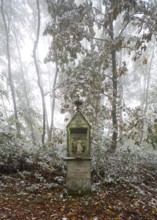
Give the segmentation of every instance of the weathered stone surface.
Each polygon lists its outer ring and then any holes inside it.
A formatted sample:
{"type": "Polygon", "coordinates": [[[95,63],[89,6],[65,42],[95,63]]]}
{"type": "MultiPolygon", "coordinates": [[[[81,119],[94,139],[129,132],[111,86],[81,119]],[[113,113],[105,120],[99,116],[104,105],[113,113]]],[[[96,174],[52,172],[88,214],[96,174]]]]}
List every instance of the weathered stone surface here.
{"type": "Polygon", "coordinates": [[[67,178],[66,186],[68,190],[73,191],[79,192],[80,191],[84,192],[87,191],[91,191],[91,181],[87,179],[85,180],[78,179],[80,180],[78,180],[69,178],[68,180],[67,178]]]}
{"type": "Polygon", "coordinates": [[[76,112],[70,121],[67,126],[67,158],[65,158],[65,161],[67,161],[67,169],[66,186],[68,190],[68,191],[83,192],[90,191],[91,189],[91,169],[90,148],[90,133],[91,127],[90,125],[82,113],[79,107],[81,103],[79,100],[75,102],[77,106],[76,112]]]}
{"type": "Polygon", "coordinates": [[[90,158],[90,131],[91,127],[87,120],[85,118],[80,110],[77,110],[77,111],[67,126],[67,156],[70,157],[75,156],[73,157],[78,157],[78,156],[83,158],[87,157],[90,158]]]}
{"type": "Polygon", "coordinates": [[[75,160],[67,160],[67,178],[66,183],[67,189],[75,191],[90,191],[91,189],[91,164],[90,160],[77,160],[73,159],[75,160]]]}

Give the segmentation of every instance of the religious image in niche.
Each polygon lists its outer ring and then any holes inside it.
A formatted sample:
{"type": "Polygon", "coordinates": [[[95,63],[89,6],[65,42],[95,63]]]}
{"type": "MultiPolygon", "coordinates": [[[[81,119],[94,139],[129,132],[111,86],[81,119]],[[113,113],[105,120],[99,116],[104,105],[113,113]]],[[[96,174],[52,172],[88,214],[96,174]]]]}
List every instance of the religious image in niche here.
{"type": "Polygon", "coordinates": [[[72,154],[76,155],[80,155],[84,153],[85,153],[86,150],[85,141],[79,137],[75,138],[73,138],[72,145],[72,154]]]}

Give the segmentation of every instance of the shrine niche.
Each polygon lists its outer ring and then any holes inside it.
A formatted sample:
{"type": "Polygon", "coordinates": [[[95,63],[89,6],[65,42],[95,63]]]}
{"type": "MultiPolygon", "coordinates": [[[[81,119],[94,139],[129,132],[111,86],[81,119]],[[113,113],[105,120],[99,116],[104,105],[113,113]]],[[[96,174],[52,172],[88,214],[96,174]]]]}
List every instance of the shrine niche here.
{"type": "Polygon", "coordinates": [[[83,115],[79,108],[77,108],[77,111],[67,126],[67,156],[70,157],[90,157],[90,130],[91,126],[90,125],[83,115]]]}

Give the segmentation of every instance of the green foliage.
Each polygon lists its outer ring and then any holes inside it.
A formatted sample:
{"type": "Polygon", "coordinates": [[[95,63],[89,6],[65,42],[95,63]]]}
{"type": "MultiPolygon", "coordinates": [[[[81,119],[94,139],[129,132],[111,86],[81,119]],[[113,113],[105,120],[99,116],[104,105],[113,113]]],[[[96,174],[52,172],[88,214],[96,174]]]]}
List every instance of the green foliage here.
{"type": "Polygon", "coordinates": [[[112,184],[133,184],[141,182],[141,183],[144,181],[145,177],[145,172],[143,171],[146,167],[146,169],[151,168],[151,170],[156,169],[156,152],[152,151],[149,147],[150,146],[146,145],[142,147],[135,145],[133,140],[127,140],[124,145],[119,146],[114,154],[112,155],[108,153],[106,147],[93,146],[94,155],[92,163],[93,169],[93,173],[95,172],[100,176],[103,183],[111,185],[112,184]]]}
{"type": "MultiPolygon", "coordinates": [[[[103,1],[103,5],[99,8],[96,1],[86,1],[77,4],[72,0],[60,0],[56,1],[46,0],[51,19],[43,33],[51,37],[51,42],[48,55],[45,59],[45,62],[58,62],[59,79],[55,88],[54,97],[59,97],[61,104],[61,113],[74,112],[73,102],[79,95],[84,101],[83,111],[88,120],[93,127],[92,136],[93,143],[97,146],[109,146],[111,137],[112,127],[112,105],[114,101],[117,106],[117,118],[120,113],[120,109],[124,107],[119,104],[122,101],[131,100],[128,94],[132,92],[137,100],[140,92],[134,90],[139,86],[141,79],[140,73],[149,69],[150,57],[147,51],[153,41],[157,31],[156,24],[157,16],[155,4],[153,1],[120,0],[116,1],[107,0],[103,1]],[[121,83],[127,74],[131,74],[126,78],[127,84],[123,84],[125,94],[124,98],[117,94],[117,99],[113,99],[113,82],[111,53],[116,50],[117,56],[116,64],[117,70],[115,73],[119,92],[121,83]],[[114,21],[114,39],[110,39],[110,23],[114,21]],[[130,58],[134,60],[136,64],[134,74],[131,73],[131,66],[134,66],[130,58]],[[139,64],[140,58],[142,58],[143,71],[139,64]],[[131,56],[126,58],[126,49],[131,56]],[[133,79],[135,84],[128,80],[133,79]],[[142,54],[147,55],[142,57],[142,54]]],[[[0,23],[1,30],[0,59],[1,66],[0,73],[0,141],[2,156],[1,158],[9,171],[13,163],[14,170],[20,169],[21,164],[20,160],[24,162],[30,155],[25,154],[25,148],[29,148],[31,144],[31,133],[33,130],[38,143],[39,135],[41,132],[41,119],[40,108],[38,108],[40,100],[37,94],[36,81],[31,63],[28,58],[25,66],[21,58],[24,73],[22,78],[20,65],[15,42],[17,40],[21,52],[25,43],[24,38],[31,38],[33,43],[34,33],[34,26],[37,16],[35,2],[29,3],[25,1],[19,4],[19,1],[15,0],[10,5],[11,1],[4,1],[4,9],[6,17],[10,23],[10,44],[13,79],[15,85],[18,117],[20,122],[21,133],[21,137],[16,140],[15,133],[13,108],[10,109],[11,97],[8,88],[7,65],[4,28],[1,16],[0,23]],[[15,31],[18,37],[15,40],[15,31]],[[25,87],[23,81],[27,81],[25,87]]],[[[140,144],[140,138],[142,119],[142,108],[140,112],[131,108],[124,117],[121,125],[119,117],[118,119],[123,135],[119,140],[123,142],[128,139],[133,140],[136,144],[140,144]]],[[[54,136],[52,142],[47,144],[51,148],[59,147],[61,149],[65,142],[65,133],[58,129],[54,129],[54,136]]],[[[155,149],[157,143],[155,123],[150,123],[147,132],[147,140],[155,149]]],[[[155,105],[156,89],[156,81],[153,77],[154,85],[153,89],[154,93],[154,97],[149,97],[149,101],[148,105],[155,105]]],[[[44,88],[46,88],[48,79],[46,74],[42,74],[44,88]]],[[[51,94],[51,89],[43,95],[51,94]]],[[[46,160],[44,167],[49,163],[46,160]]],[[[61,150],[59,154],[65,153],[61,150]]]]}
{"type": "Polygon", "coordinates": [[[30,147],[30,144],[26,144],[24,140],[15,138],[15,137],[10,134],[2,133],[0,133],[0,172],[3,173],[10,173],[27,170],[31,171],[32,170],[40,170],[40,172],[47,173],[55,171],[53,170],[60,167],[62,170],[63,162],[61,159],[58,155],[58,149],[54,150],[54,148],[46,148],[48,149],[38,148],[34,149],[33,147],[30,147]]]}
{"type": "MultiPolygon", "coordinates": [[[[44,34],[52,36],[52,43],[46,61],[53,61],[56,56],[59,63],[59,80],[57,93],[62,97],[62,94],[65,94],[61,100],[61,112],[63,113],[68,112],[73,113],[73,102],[79,95],[84,101],[84,111],[89,122],[93,125],[105,123],[105,120],[111,120],[112,116],[111,107],[115,101],[112,91],[114,82],[115,79],[119,83],[120,78],[126,74],[128,70],[126,63],[120,66],[116,64],[116,71],[112,77],[112,59],[111,55],[114,50],[118,53],[124,48],[128,50],[128,53],[132,55],[132,59],[135,61],[140,58],[141,54],[146,51],[148,42],[152,40],[153,33],[149,30],[145,32],[142,32],[142,20],[147,26],[147,16],[152,9],[152,5],[143,1],[139,2],[130,0],[113,2],[114,1],[104,1],[103,4],[106,12],[96,7],[92,2],[81,3],[78,5],[73,1],[68,0],[54,2],[47,0],[48,9],[51,17],[51,19],[46,28],[44,34]],[[115,21],[114,38],[111,40],[110,23],[115,21]],[[130,28],[137,30],[138,34],[135,32],[128,34],[130,28]],[[138,13],[142,13],[142,19],[138,18],[138,13]],[[55,48],[56,53],[53,52],[55,48]],[[117,31],[116,26],[118,26],[117,31]]],[[[134,130],[130,135],[129,133],[131,139],[135,139],[140,136],[138,131],[140,122],[137,126],[132,126],[131,123],[136,124],[137,122],[134,117],[129,125],[125,126],[124,130],[130,127],[134,130]]],[[[116,104],[118,109],[119,99],[116,104]]],[[[147,62],[145,58],[144,65],[147,62]]],[[[116,94],[118,100],[118,94],[116,94]]]]}
{"type": "Polygon", "coordinates": [[[148,132],[146,141],[151,144],[154,150],[157,149],[157,126],[156,121],[154,124],[150,124],[148,127],[147,133],[148,132]]]}
{"type": "Polygon", "coordinates": [[[45,35],[49,35],[53,37],[52,43],[52,47],[50,47],[49,54],[45,60],[46,62],[50,61],[54,61],[55,56],[54,51],[54,47],[57,52],[57,58],[61,65],[70,61],[74,61],[77,57],[77,54],[81,52],[82,54],[85,53],[85,49],[81,43],[84,38],[90,39],[95,33],[93,28],[94,24],[93,14],[91,5],[87,3],[81,4],[83,5],[78,6],[72,1],[65,1],[67,0],[54,2],[48,0],[47,3],[49,12],[51,16],[52,21],[48,24],[44,32],[45,35]],[[86,26],[90,26],[87,30],[86,26]]]}
{"type": "Polygon", "coordinates": [[[65,132],[60,130],[59,129],[55,131],[55,134],[53,142],[44,148],[40,147],[40,145],[36,147],[32,145],[31,140],[32,139],[27,138],[26,140],[25,135],[17,138],[15,128],[12,127],[4,124],[4,123],[2,119],[1,121],[3,124],[1,124],[0,133],[0,172],[3,173],[9,173],[27,170],[31,171],[32,170],[38,170],[38,169],[42,172],[50,172],[54,171],[54,169],[61,167],[61,170],[64,165],[62,160],[60,156],[65,154],[65,146],[64,148],[65,142],[65,132]]]}
{"type": "Polygon", "coordinates": [[[11,133],[2,133],[1,131],[0,136],[0,169],[1,173],[7,173],[16,172],[19,170],[24,170],[28,168],[27,159],[29,154],[28,153],[23,147],[22,140],[20,139],[15,138],[13,134],[11,133]]]}

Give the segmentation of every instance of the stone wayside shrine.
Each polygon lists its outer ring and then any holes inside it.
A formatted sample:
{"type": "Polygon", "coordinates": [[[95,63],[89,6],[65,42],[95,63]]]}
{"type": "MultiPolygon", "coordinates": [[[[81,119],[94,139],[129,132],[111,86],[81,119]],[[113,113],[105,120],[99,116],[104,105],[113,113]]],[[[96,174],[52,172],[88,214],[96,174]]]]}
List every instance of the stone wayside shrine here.
{"type": "Polygon", "coordinates": [[[83,192],[90,192],[91,188],[91,168],[90,147],[90,131],[91,127],[90,125],[83,115],[80,109],[80,107],[83,103],[79,100],[75,102],[76,107],[77,105],[76,112],[67,126],[67,158],[66,156],[65,160],[67,163],[67,172],[66,183],[66,187],[69,192],[73,192],[78,193],[83,192]]]}

